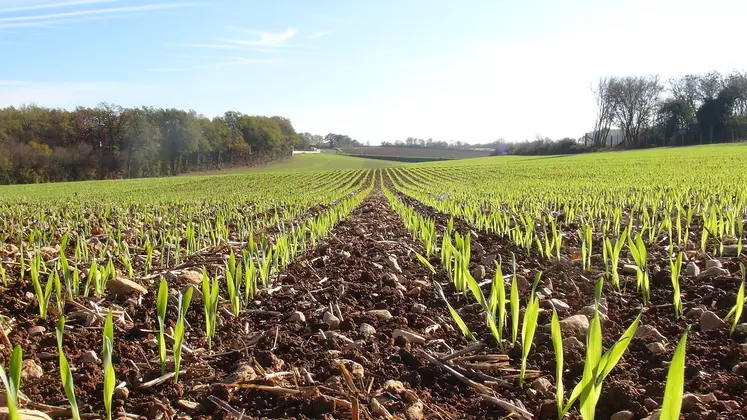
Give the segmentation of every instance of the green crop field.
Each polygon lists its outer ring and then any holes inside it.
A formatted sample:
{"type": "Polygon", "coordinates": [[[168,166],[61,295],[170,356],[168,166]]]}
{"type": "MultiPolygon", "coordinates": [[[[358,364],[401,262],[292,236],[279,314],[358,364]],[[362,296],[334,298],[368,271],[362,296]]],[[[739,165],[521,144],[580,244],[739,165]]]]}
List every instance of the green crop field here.
{"type": "Polygon", "coordinates": [[[275,172],[282,171],[316,171],[327,170],[350,169],[373,169],[384,168],[403,165],[401,163],[341,155],[330,153],[321,153],[317,154],[302,154],[292,157],[288,162],[257,169],[259,171],[271,171],[275,172]]]}
{"type": "Polygon", "coordinates": [[[736,418],[744,412],[747,383],[747,323],[743,322],[747,228],[747,145],[738,144],[560,156],[506,156],[408,164],[328,154],[300,155],[279,164],[233,172],[162,178],[0,187],[0,370],[5,398],[0,411],[12,417],[21,408],[53,417],[76,418],[313,418],[333,413],[336,418],[433,418],[609,418],[627,411],[630,418],[736,418]]]}

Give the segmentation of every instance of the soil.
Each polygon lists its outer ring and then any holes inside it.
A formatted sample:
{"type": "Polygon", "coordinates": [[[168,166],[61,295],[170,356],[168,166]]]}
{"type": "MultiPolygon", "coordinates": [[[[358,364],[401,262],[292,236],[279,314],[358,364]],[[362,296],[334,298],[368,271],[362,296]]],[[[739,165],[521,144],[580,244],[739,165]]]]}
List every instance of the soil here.
{"type": "MultiPolygon", "coordinates": [[[[205,318],[198,292],[187,315],[188,329],[180,379],[145,388],[143,384],[161,376],[156,341],[155,293],[158,285],[151,279],[147,295],[110,296],[95,303],[103,308],[116,307],[128,314],[115,330],[114,364],[118,382],[125,382],[129,395],[115,397],[114,411],[135,418],[161,418],[228,419],[232,409],[248,418],[348,419],[357,408],[362,418],[379,418],[375,398],[393,415],[411,419],[503,418],[510,413],[482,398],[474,389],[424,358],[422,350],[439,357],[472,345],[456,327],[443,300],[433,291],[432,280],[442,284],[452,306],[458,311],[474,333],[488,344],[479,354],[501,354],[473,301],[456,296],[444,273],[433,275],[414,256],[424,249],[413,240],[378,188],[316,248],[299,257],[237,317],[232,317],[223,301],[216,338],[208,350],[204,330],[205,318]],[[392,337],[396,329],[412,331],[427,338],[423,345],[392,337]],[[341,317],[338,329],[332,329],[324,319],[327,310],[341,317]],[[305,323],[288,320],[296,310],[304,314],[305,323]],[[371,336],[360,332],[363,322],[376,329],[371,336]],[[386,309],[392,315],[390,319],[369,311],[386,309]],[[388,260],[395,258],[401,273],[388,260]]],[[[702,333],[696,319],[674,319],[667,260],[652,259],[652,301],[644,308],[632,277],[623,275],[621,293],[605,287],[608,311],[603,327],[605,349],[610,347],[643,309],[642,325],[654,326],[667,340],[665,352],[653,356],[642,338],[634,339],[622,361],[605,380],[596,416],[602,420],[621,410],[631,410],[638,419],[652,414],[661,403],[669,360],[687,323],[694,324],[688,341],[685,392],[715,395],[717,402],[696,405],[682,416],[687,419],[747,419],[747,371],[731,369],[747,357],[747,337],[743,334],[728,335],[728,328],[702,333]]],[[[33,289],[28,279],[25,286],[1,290],[0,314],[16,321],[8,340],[23,347],[25,359],[33,359],[44,371],[42,378],[24,380],[20,388],[30,402],[26,406],[50,411],[46,405],[64,407],[67,402],[60,383],[54,330],[58,313],[52,304],[47,322],[39,320],[33,289]],[[43,333],[29,333],[37,325],[46,328],[43,333]]],[[[490,279],[495,271],[491,259],[500,257],[504,274],[511,273],[511,254],[516,255],[518,273],[531,280],[539,269],[543,272],[541,285],[570,307],[560,316],[574,315],[592,303],[596,273],[583,273],[577,261],[543,262],[496,235],[473,230],[473,268],[483,264],[490,279]]],[[[74,368],[76,394],[82,413],[103,413],[101,363],[84,363],[86,351],[100,352],[102,337],[99,321],[90,325],[70,314],[82,310],[68,303],[64,350],[74,368]]],[[[683,276],[681,284],[685,312],[701,303],[723,318],[733,304],[739,283],[736,259],[722,261],[732,275],[703,281],[683,276]]],[[[534,393],[532,380],[521,389],[511,370],[487,372],[505,381],[493,388],[500,399],[522,405],[537,418],[555,418],[554,388],[534,393]]],[[[527,366],[554,384],[555,360],[547,329],[539,327],[527,366]]],[[[584,349],[566,349],[564,379],[567,396],[583,370],[584,349]]],[[[442,231],[449,217],[400,194],[399,198],[435,220],[442,231]]],[[[521,347],[504,340],[509,368],[519,368],[521,347]]],[[[11,349],[0,341],[0,362],[6,364],[11,349]]],[[[170,281],[171,290],[183,290],[190,286],[183,279],[170,281]]],[[[169,304],[167,329],[177,317],[176,306],[169,304]]],[[[471,228],[457,219],[454,227],[463,234],[471,228]]],[[[539,324],[549,324],[550,311],[541,311],[539,324]]],[[[90,301],[81,298],[77,304],[95,311],[90,301]]],[[[574,408],[569,418],[581,418],[574,408]]],[[[530,291],[522,289],[522,303],[530,291]]]]}

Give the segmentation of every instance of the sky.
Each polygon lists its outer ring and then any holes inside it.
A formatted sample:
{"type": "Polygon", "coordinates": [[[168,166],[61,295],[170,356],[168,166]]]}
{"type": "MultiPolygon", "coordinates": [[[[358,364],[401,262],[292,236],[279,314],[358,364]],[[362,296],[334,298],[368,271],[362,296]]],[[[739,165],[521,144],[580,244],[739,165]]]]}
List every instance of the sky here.
{"type": "Polygon", "coordinates": [[[600,77],[657,74],[664,80],[683,74],[747,69],[747,55],[741,53],[747,4],[744,0],[511,0],[233,0],[0,0],[0,106],[36,105],[69,108],[107,102],[129,107],[146,106],[192,109],[211,118],[230,110],[256,115],[279,115],[290,118],[296,130],[315,134],[340,133],[373,144],[412,137],[480,143],[497,140],[520,141],[537,137],[580,137],[593,127],[595,104],[591,87],[600,77]]]}

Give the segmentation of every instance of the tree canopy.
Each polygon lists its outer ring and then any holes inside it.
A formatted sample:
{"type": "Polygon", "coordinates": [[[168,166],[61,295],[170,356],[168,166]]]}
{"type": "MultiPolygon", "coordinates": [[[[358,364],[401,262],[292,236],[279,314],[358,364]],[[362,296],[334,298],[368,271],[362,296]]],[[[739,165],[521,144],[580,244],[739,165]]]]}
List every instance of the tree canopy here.
{"type": "Polygon", "coordinates": [[[74,110],[54,109],[35,106],[12,107],[0,109],[0,183],[29,183],[51,181],[67,181],[172,175],[194,170],[220,169],[228,166],[249,165],[268,161],[291,155],[291,150],[300,144],[300,139],[289,119],[281,117],[252,116],[233,111],[211,119],[193,111],[153,108],[125,108],[115,105],[103,103],[93,108],[78,107],[74,110]]]}

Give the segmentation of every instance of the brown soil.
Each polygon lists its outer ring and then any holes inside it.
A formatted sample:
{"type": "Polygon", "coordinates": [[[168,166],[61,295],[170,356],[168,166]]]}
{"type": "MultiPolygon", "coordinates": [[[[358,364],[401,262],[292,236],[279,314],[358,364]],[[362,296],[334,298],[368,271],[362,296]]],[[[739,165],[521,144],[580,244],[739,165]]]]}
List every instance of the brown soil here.
{"type": "MultiPolygon", "coordinates": [[[[202,301],[196,296],[188,314],[189,331],[185,343],[195,354],[183,354],[182,368],[187,371],[176,386],[170,381],[143,390],[142,384],[160,376],[155,335],[155,284],[147,285],[150,291],[139,303],[137,296],[113,296],[97,304],[122,308],[133,321],[115,332],[115,368],[118,381],[125,381],[130,395],[115,399],[115,410],[144,418],[188,416],[198,419],[231,419],[221,401],[249,418],[349,418],[351,413],[350,403],[359,402],[362,418],[373,418],[372,397],[378,396],[392,414],[415,419],[420,400],[424,418],[504,418],[509,412],[482,400],[478,394],[451,374],[429,363],[419,350],[445,355],[471,344],[456,328],[443,301],[434,293],[431,280],[441,282],[451,302],[478,337],[484,338],[489,346],[481,353],[500,354],[472,300],[456,297],[442,272],[433,278],[412,252],[422,252],[378,189],[316,248],[301,256],[276,279],[270,291],[265,291],[237,318],[222,310],[213,347],[206,350],[202,301]],[[280,387],[287,391],[251,389],[235,375],[239,368],[248,366],[259,378],[250,383],[280,387]],[[391,338],[395,329],[406,329],[428,337],[424,345],[391,338]],[[332,331],[322,318],[330,306],[343,315],[340,328],[332,331]],[[393,317],[387,321],[367,312],[376,309],[387,309],[393,317]],[[401,381],[407,390],[383,389],[388,380],[401,381]],[[305,323],[289,322],[288,317],[297,310],[305,314],[305,323]],[[340,359],[354,377],[348,385],[339,365],[340,359]],[[360,330],[362,322],[377,330],[367,338],[360,330]],[[396,272],[388,263],[389,256],[395,256],[402,273],[396,272]],[[412,310],[414,304],[425,304],[422,314],[412,310]],[[264,374],[281,373],[279,378],[263,379],[264,374]]],[[[697,319],[675,321],[671,306],[671,285],[665,271],[668,261],[653,261],[662,274],[652,276],[652,302],[644,310],[642,324],[654,325],[669,341],[665,353],[653,356],[642,339],[634,339],[622,362],[605,381],[596,417],[604,420],[619,410],[631,410],[638,419],[653,413],[643,401],[649,398],[660,406],[669,359],[687,322],[695,323],[689,339],[685,391],[697,394],[714,393],[718,401],[683,414],[686,419],[747,419],[747,371],[731,371],[747,354],[745,335],[728,336],[728,331],[700,332],[697,319]]],[[[8,340],[23,347],[25,359],[34,359],[45,372],[41,379],[22,381],[21,389],[31,402],[64,407],[67,402],[60,384],[54,328],[58,314],[51,304],[48,321],[38,321],[36,299],[27,278],[27,285],[0,292],[0,314],[17,321],[8,340]],[[31,336],[29,328],[43,326],[47,331],[31,336]]],[[[568,304],[567,317],[593,302],[593,274],[585,273],[573,262],[549,264],[528,256],[505,239],[482,232],[473,235],[473,267],[484,263],[490,279],[494,269],[483,258],[501,256],[504,273],[510,273],[511,252],[517,257],[518,272],[531,280],[537,270],[543,270],[543,285],[552,289],[552,295],[568,304]]],[[[102,413],[102,371],[99,363],[84,364],[82,357],[89,350],[99,353],[102,341],[99,322],[90,327],[72,318],[65,334],[65,351],[73,366],[78,401],[83,413],[102,413]]],[[[706,281],[683,277],[682,288],[685,311],[701,303],[723,317],[733,303],[737,288],[736,261],[724,260],[724,265],[733,275],[706,281]]],[[[608,348],[639,313],[642,304],[631,277],[623,276],[623,293],[605,289],[610,319],[604,323],[604,344],[608,348]]],[[[540,418],[554,418],[553,389],[542,395],[519,388],[514,378],[495,390],[501,399],[522,402],[528,411],[540,418]]],[[[539,327],[528,365],[554,384],[555,360],[546,329],[539,327]]],[[[567,390],[579,379],[583,366],[583,350],[566,350],[564,382],[567,390]]],[[[448,217],[401,195],[421,213],[434,217],[442,230],[448,217]]],[[[511,368],[519,366],[521,349],[505,342],[511,368]]],[[[7,363],[9,350],[0,340],[0,363],[7,363]]],[[[174,321],[177,309],[171,304],[166,318],[174,321]]],[[[549,323],[549,310],[540,315],[540,325],[549,323]]],[[[458,220],[454,227],[464,233],[470,228],[458,220]]],[[[184,289],[189,285],[174,280],[171,289],[184,289]]],[[[81,305],[91,308],[89,301],[78,300],[81,305]]],[[[69,304],[65,312],[78,310],[69,304]]],[[[522,290],[522,302],[529,291],[522,290]]],[[[579,418],[574,409],[570,418],[579,418]]]]}

